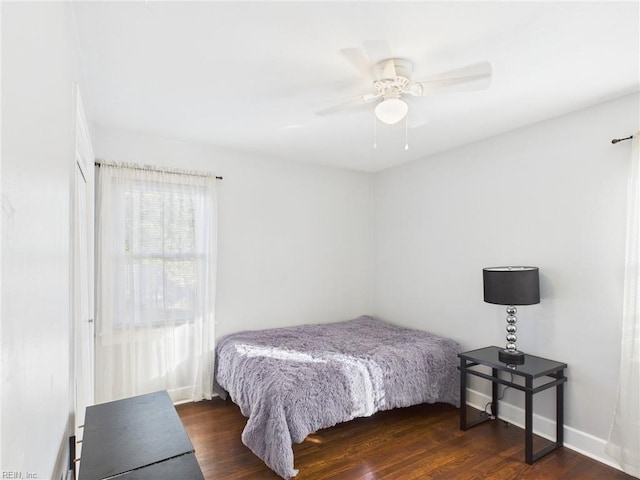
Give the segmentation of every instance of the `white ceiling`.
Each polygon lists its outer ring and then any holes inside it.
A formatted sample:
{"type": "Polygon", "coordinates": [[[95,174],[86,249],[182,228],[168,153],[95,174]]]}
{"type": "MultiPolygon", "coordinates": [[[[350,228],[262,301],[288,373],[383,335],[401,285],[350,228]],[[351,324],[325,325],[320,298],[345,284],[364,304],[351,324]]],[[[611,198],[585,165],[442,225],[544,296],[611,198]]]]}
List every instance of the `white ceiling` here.
{"type": "Polygon", "coordinates": [[[639,2],[302,2],[136,2],[81,2],[74,5],[83,62],[89,93],[89,115],[96,125],[215,145],[268,157],[374,172],[639,90],[640,35],[639,2]],[[493,80],[489,90],[440,94],[410,99],[409,118],[428,117],[426,125],[408,130],[409,150],[405,150],[405,122],[392,126],[377,123],[377,148],[373,150],[374,130],[373,103],[321,117],[314,112],[362,93],[370,93],[371,84],[340,51],[357,48],[370,41],[387,43],[393,56],[406,58],[414,63],[414,79],[485,60],[493,65],[493,80]]]}

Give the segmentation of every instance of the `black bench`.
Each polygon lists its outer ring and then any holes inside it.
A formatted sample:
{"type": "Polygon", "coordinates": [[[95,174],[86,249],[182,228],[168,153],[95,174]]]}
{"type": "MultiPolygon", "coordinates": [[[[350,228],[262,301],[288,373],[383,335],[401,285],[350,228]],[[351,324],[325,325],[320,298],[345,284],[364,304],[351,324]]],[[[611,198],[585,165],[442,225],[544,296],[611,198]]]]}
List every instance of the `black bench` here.
{"type": "Polygon", "coordinates": [[[205,480],[196,459],[193,446],[166,391],[162,391],[87,407],[86,411],[82,450],[78,480],[101,480],[118,476],[118,480],[173,480],[178,479],[205,480]]]}

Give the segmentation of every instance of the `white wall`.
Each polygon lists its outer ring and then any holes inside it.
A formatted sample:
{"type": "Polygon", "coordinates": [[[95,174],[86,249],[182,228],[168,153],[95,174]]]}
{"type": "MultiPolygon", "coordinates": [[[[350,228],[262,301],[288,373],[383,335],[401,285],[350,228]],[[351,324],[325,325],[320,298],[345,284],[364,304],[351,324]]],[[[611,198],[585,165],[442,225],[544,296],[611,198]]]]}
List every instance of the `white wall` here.
{"type": "Polygon", "coordinates": [[[35,475],[39,478],[59,480],[68,466],[68,429],[71,404],[69,371],[70,335],[69,287],[70,209],[71,170],[73,164],[74,100],[74,81],[79,81],[76,53],[74,49],[69,5],[64,3],[3,2],[2,9],[2,278],[2,319],[1,472],[8,474],[35,475]]]}
{"type": "MultiPolygon", "coordinates": [[[[535,265],[541,269],[541,304],[519,308],[518,347],[526,352],[568,363],[565,408],[568,443],[606,461],[602,447],[608,434],[616,391],[620,344],[624,249],[626,176],[631,142],[612,145],[609,140],[634,133],[639,127],[639,98],[637,93],[379,173],[375,179],[374,222],[374,312],[382,318],[444,334],[460,341],[463,350],[505,344],[505,307],[483,303],[482,267],[506,265],[535,265]]],[[[553,389],[535,396],[535,411],[544,418],[555,418],[553,389]]],[[[513,405],[524,406],[522,393],[508,391],[505,400],[513,405]]],[[[476,381],[473,387],[488,394],[489,386],[476,381]]]]}
{"type": "Polygon", "coordinates": [[[216,308],[217,336],[241,330],[282,326],[300,323],[338,321],[371,312],[371,262],[372,196],[370,175],[329,168],[266,161],[216,149],[211,147],[100,128],[96,128],[94,146],[96,157],[105,160],[210,171],[225,177],[218,185],[218,287],[216,308]]]}

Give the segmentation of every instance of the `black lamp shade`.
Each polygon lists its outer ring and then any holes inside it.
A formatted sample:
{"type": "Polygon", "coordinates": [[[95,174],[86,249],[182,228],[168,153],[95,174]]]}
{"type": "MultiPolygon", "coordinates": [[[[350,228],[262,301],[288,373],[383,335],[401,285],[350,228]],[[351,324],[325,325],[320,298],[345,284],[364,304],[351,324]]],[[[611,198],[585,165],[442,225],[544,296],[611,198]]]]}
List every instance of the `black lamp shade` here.
{"type": "Polygon", "coordinates": [[[484,295],[484,301],[488,303],[503,305],[530,305],[540,303],[539,282],[539,271],[537,267],[530,267],[518,266],[516,267],[492,267],[483,269],[484,295]]]}

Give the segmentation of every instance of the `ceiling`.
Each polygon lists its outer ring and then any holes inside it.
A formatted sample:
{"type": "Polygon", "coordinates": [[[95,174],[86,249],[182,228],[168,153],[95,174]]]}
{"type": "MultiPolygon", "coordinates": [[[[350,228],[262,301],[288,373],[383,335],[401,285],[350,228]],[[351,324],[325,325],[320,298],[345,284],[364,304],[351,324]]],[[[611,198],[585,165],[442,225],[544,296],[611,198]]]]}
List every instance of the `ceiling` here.
{"type": "MultiPolygon", "coordinates": [[[[334,166],[360,171],[375,172],[639,90],[640,34],[639,2],[428,2],[307,2],[147,2],[75,2],[74,8],[85,79],[88,84],[88,113],[94,125],[213,145],[275,159],[334,166]],[[348,59],[371,43],[386,45],[393,56],[410,60],[414,66],[414,79],[483,61],[492,63],[492,84],[487,90],[436,94],[409,99],[409,120],[428,119],[423,125],[405,130],[405,122],[390,126],[377,122],[374,145],[374,104],[367,104],[320,116],[316,112],[371,90],[371,80],[348,59]],[[404,150],[406,132],[410,149],[404,150]]],[[[370,58],[383,55],[368,47],[370,58]]]]}

